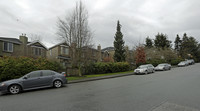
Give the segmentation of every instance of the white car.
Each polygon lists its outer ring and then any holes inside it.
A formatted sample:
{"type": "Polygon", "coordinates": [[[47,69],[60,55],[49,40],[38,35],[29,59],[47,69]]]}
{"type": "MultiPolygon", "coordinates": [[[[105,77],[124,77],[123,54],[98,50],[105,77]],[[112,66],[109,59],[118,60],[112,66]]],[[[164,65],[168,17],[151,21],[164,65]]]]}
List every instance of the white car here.
{"type": "Polygon", "coordinates": [[[154,73],[155,72],[154,67],[152,64],[148,64],[146,65],[142,65],[140,66],[136,69],[134,71],[135,74],[143,74],[154,73]]]}
{"type": "Polygon", "coordinates": [[[185,61],[183,61],[179,63],[178,66],[178,67],[187,66],[189,65],[189,62],[185,61]]]}
{"type": "Polygon", "coordinates": [[[192,59],[188,60],[186,60],[189,64],[190,65],[196,64],[194,63],[196,62],[192,59]]]}

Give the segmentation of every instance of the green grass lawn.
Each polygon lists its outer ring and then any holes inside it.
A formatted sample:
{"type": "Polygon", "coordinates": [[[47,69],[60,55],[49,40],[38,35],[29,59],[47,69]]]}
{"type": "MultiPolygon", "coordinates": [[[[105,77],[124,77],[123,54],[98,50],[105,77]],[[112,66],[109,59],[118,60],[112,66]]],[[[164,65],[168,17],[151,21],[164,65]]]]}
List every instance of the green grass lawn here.
{"type": "Polygon", "coordinates": [[[121,74],[130,73],[134,71],[127,71],[125,72],[121,72],[113,73],[99,74],[85,75],[82,77],[67,77],[68,81],[77,80],[89,78],[98,77],[112,75],[121,74]]]}

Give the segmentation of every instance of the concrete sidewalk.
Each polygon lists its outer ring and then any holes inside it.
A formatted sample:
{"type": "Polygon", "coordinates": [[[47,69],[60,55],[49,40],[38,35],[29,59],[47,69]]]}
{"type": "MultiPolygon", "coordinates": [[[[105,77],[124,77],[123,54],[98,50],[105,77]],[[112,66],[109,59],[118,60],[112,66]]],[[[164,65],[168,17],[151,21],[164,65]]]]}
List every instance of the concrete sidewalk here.
{"type": "Polygon", "coordinates": [[[119,77],[127,76],[134,75],[134,72],[129,72],[131,73],[119,74],[112,75],[97,77],[93,77],[84,79],[76,80],[68,81],[68,84],[77,83],[83,82],[92,81],[104,79],[114,78],[119,77]]]}

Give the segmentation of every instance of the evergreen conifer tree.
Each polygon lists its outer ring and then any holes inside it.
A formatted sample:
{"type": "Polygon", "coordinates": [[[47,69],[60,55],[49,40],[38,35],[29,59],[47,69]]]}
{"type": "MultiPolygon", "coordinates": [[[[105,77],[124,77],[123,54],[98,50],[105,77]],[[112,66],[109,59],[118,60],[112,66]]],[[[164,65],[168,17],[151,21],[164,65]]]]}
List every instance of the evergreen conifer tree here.
{"type": "Polygon", "coordinates": [[[178,34],[177,35],[177,36],[174,42],[175,44],[175,49],[177,53],[180,53],[181,45],[181,40],[178,34]]]}
{"type": "Polygon", "coordinates": [[[146,41],[145,47],[149,48],[153,47],[153,44],[152,39],[151,39],[148,37],[147,36],[145,43],[146,41]]]}
{"type": "Polygon", "coordinates": [[[125,55],[125,51],[124,44],[123,35],[121,31],[121,25],[119,21],[117,23],[117,31],[115,35],[114,47],[115,49],[114,58],[115,62],[121,62],[125,61],[125,57],[126,59],[125,55]]]}

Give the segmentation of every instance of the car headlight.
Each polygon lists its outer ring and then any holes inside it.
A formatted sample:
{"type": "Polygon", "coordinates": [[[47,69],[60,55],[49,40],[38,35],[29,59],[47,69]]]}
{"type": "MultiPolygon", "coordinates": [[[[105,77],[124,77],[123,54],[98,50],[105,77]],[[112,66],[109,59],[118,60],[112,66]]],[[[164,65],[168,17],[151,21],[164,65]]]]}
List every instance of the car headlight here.
{"type": "Polygon", "coordinates": [[[0,87],[1,86],[5,86],[5,83],[1,83],[0,87]]]}

